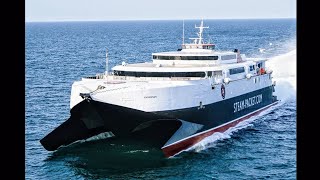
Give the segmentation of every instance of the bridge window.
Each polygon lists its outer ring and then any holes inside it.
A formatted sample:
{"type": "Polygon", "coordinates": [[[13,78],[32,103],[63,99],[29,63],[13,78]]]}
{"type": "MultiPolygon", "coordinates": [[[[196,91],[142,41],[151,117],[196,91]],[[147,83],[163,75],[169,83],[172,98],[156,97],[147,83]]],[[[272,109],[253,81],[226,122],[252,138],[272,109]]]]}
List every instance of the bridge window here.
{"type": "Polygon", "coordinates": [[[218,56],[161,56],[153,55],[153,59],[158,60],[218,60],[218,56]]]}
{"type": "Polygon", "coordinates": [[[245,71],[244,67],[241,67],[237,68],[229,69],[229,71],[230,75],[241,73],[245,72],[245,71]]]}
{"type": "Polygon", "coordinates": [[[215,45],[205,45],[204,44],[203,49],[214,49],[215,47],[215,45]]]}

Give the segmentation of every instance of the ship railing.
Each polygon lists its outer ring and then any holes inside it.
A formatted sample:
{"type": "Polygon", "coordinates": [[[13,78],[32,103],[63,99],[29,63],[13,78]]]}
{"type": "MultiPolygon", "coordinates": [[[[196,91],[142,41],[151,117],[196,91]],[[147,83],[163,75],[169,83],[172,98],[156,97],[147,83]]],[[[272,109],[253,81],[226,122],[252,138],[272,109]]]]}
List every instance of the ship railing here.
{"type": "Polygon", "coordinates": [[[242,76],[238,76],[237,78],[223,77],[225,78],[218,77],[220,78],[212,78],[212,85],[216,85],[218,84],[225,83],[227,84],[231,82],[238,81],[245,79],[250,80],[251,78],[255,78],[253,79],[263,76],[269,76],[271,79],[271,75],[272,71],[267,71],[262,74],[257,74],[259,73],[253,74],[245,74],[242,76]]]}

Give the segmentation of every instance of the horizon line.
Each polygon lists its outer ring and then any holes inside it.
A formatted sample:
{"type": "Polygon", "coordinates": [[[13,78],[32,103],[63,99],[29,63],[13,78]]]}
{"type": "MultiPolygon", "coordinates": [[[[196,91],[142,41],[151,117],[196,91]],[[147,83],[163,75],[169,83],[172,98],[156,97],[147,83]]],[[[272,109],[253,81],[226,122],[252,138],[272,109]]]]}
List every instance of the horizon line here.
{"type": "MultiPolygon", "coordinates": [[[[77,19],[71,20],[40,20],[30,21],[25,20],[25,23],[33,23],[33,22],[37,23],[56,22],[105,22],[124,21],[167,21],[186,20],[198,20],[198,18],[189,18],[185,19],[111,19],[107,20],[91,19],[84,20],[86,19],[80,20],[75,20],[77,19]]],[[[266,17],[261,17],[263,18],[202,18],[205,20],[255,20],[280,19],[298,19],[295,17],[274,17],[270,18],[266,17]]]]}

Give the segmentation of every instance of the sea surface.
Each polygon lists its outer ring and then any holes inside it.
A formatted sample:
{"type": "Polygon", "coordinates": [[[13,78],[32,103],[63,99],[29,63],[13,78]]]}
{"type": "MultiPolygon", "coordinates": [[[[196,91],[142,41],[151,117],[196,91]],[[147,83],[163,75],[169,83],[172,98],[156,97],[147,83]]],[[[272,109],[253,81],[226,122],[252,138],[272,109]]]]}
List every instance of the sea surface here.
{"type": "MultiPolygon", "coordinates": [[[[268,66],[274,69],[274,80],[277,81],[276,91],[280,104],[258,116],[254,117],[223,133],[214,134],[196,145],[172,158],[163,158],[159,150],[149,148],[141,144],[130,144],[130,142],[111,142],[107,143],[102,139],[81,141],[53,152],[46,151],[38,141],[66,120],[69,116],[69,101],[72,83],[84,77],[104,72],[106,67],[105,58],[106,48],[109,53],[109,62],[108,69],[123,62],[132,63],[150,61],[152,52],[171,51],[176,50],[181,47],[182,39],[182,20],[160,21],[120,21],[98,22],[26,22],[25,35],[25,59],[26,63],[25,86],[25,95],[26,101],[25,112],[25,179],[233,179],[296,179],[296,54],[296,19],[266,19],[264,20],[204,20],[204,24],[210,28],[204,30],[204,38],[211,42],[216,44],[216,49],[230,51],[237,48],[248,57],[261,57],[270,58],[268,66]]],[[[185,20],[185,42],[189,42],[189,37],[197,37],[194,25],[199,25],[201,20],[185,20]]]]}

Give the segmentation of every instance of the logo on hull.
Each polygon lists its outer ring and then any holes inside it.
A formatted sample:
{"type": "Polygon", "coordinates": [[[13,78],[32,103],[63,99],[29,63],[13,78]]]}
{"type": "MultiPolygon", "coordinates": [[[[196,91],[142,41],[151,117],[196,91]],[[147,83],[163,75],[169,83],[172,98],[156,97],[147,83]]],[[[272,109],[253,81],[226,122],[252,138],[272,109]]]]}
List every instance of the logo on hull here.
{"type": "Polygon", "coordinates": [[[262,96],[262,94],[260,94],[255,96],[239,101],[234,103],[234,113],[250,107],[261,103],[263,99],[262,96]]]}
{"type": "Polygon", "coordinates": [[[221,95],[224,100],[225,97],[225,88],[223,84],[221,86],[221,95]]]}

